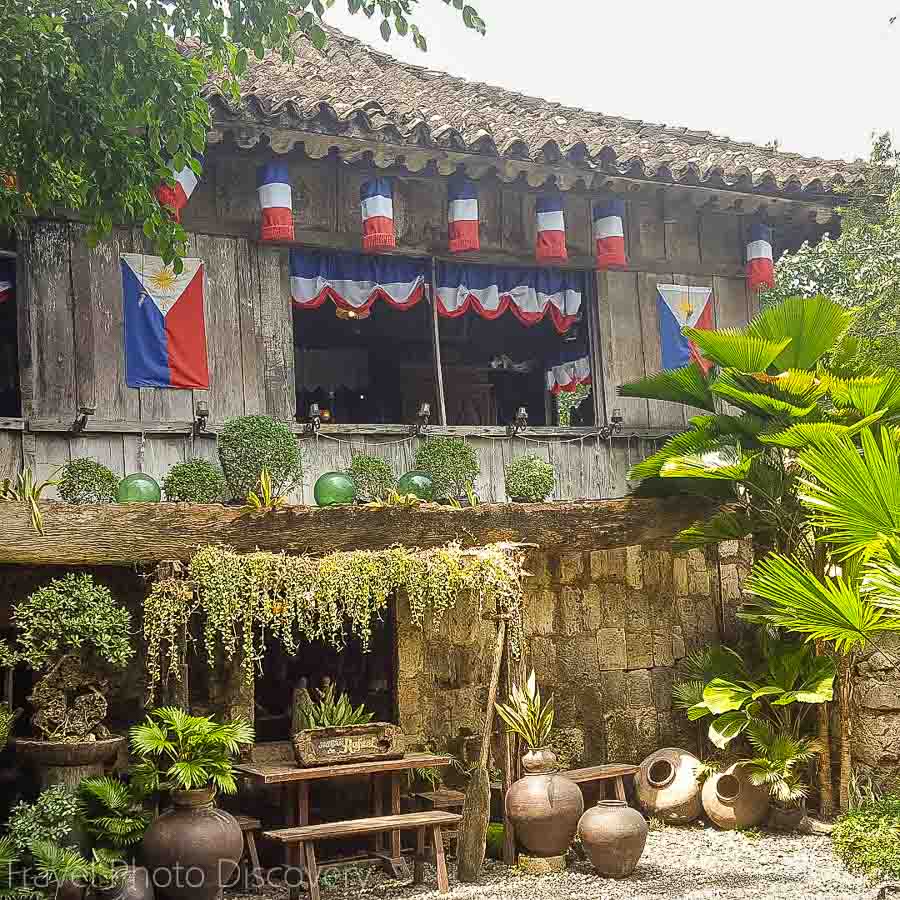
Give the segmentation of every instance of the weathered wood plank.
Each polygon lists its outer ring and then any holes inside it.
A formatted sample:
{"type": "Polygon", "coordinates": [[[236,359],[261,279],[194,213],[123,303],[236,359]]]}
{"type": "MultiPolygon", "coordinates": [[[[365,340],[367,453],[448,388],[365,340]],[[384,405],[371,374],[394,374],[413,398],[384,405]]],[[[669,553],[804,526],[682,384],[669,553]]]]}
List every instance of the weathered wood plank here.
{"type": "Polygon", "coordinates": [[[716,328],[739,328],[745,326],[749,320],[749,306],[745,278],[732,278],[714,277],[713,282],[714,291],[716,298],[716,328]]]}
{"type": "Polygon", "coordinates": [[[165,559],[189,559],[198,547],[213,542],[229,545],[244,553],[257,549],[317,555],[337,550],[382,549],[401,539],[406,546],[435,547],[457,538],[467,548],[500,541],[532,543],[548,551],[583,551],[642,544],[666,547],[677,532],[710,512],[710,505],[681,497],[664,500],[624,500],[542,504],[486,504],[459,510],[434,506],[414,508],[315,508],[295,506],[257,513],[247,508],[166,503],[142,504],[74,505],[44,502],[45,535],[35,534],[27,510],[14,503],[5,512],[5,534],[0,546],[0,563],[35,565],[118,565],[155,564],[165,559]]]}
{"type": "Polygon", "coordinates": [[[14,479],[22,468],[22,435],[20,431],[6,430],[0,430],[0,481],[7,478],[14,479]]]}
{"type": "Polygon", "coordinates": [[[246,241],[238,241],[236,247],[236,302],[240,327],[241,355],[241,366],[243,378],[243,414],[257,414],[265,412],[265,347],[263,339],[259,289],[257,282],[258,272],[256,246],[246,241]]]}
{"type": "Polygon", "coordinates": [[[258,245],[258,276],[260,311],[264,351],[264,379],[266,410],[267,414],[282,421],[292,421],[296,413],[296,394],[292,311],[291,306],[287,254],[280,248],[258,245]]]}

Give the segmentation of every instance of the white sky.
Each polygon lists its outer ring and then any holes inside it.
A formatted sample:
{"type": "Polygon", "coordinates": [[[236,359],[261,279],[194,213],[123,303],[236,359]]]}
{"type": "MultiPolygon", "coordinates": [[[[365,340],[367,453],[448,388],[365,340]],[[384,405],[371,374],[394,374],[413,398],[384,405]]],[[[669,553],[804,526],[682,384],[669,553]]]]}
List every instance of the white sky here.
{"type": "Polygon", "coordinates": [[[348,15],[344,0],[337,0],[326,21],[405,61],[595,111],[676,126],[684,126],[763,144],[777,138],[783,150],[828,158],[868,157],[872,132],[888,130],[900,136],[900,19],[891,27],[888,18],[900,12],[900,0],[860,0],[847,4],[831,0],[701,0],[625,2],[618,0],[470,0],[488,25],[484,39],[463,27],[459,14],[441,0],[420,0],[416,20],[428,39],[428,53],[417,51],[409,40],[394,36],[387,45],[378,34],[380,16],[348,15]]]}

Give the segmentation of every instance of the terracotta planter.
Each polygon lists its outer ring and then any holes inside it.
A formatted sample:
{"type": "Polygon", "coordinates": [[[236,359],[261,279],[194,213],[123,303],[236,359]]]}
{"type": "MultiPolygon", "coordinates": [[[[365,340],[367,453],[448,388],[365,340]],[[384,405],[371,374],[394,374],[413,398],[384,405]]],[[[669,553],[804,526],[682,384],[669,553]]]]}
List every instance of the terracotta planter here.
{"type": "Polygon", "coordinates": [[[164,812],[151,824],[142,841],[142,859],[149,872],[156,892],[169,900],[215,900],[219,895],[223,884],[232,878],[242,854],[243,842],[240,826],[231,814],[214,806],[214,789],[176,791],[172,793],[173,806],[164,812]]]}
{"type": "Polygon", "coordinates": [[[512,785],[506,795],[505,804],[507,815],[515,826],[518,841],[530,853],[537,856],[559,856],[565,853],[571,843],[584,807],[581,791],[577,784],[555,771],[557,764],[555,755],[547,749],[530,750],[523,758],[523,766],[527,774],[512,785]]]}
{"type": "Polygon", "coordinates": [[[618,800],[602,800],[582,815],[578,825],[578,833],[583,846],[598,874],[616,878],[625,877],[633,872],[643,852],[648,832],[648,826],[643,816],[624,801],[618,800]]]}
{"type": "Polygon", "coordinates": [[[724,830],[753,827],[764,821],[769,809],[769,797],[767,788],[753,785],[740,764],[735,764],[722,772],[711,776],[705,780],[702,790],[702,802],[705,813],[712,823],[724,830]]]}
{"type": "Polygon", "coordinates": [[[635,780],[638,803],[643,811],[650,817],[657,817],[669,824],[686,824],[694,821],[702,815],[701,787],[696,778],[699,760],[687,751],[676,748],[663,748],[648,756],[641,764],[635,780]]]}
{"type": "Polygon", "coordinates": [[[17,756],[34,767],[42,790],[54,784],[61,783],[74,789],[84,777],[103,775],[105,765],[112,761],[127,741],[122,735],[92,741],[70,742],[38,740],[17,738],[12,741],[17,756]]]}

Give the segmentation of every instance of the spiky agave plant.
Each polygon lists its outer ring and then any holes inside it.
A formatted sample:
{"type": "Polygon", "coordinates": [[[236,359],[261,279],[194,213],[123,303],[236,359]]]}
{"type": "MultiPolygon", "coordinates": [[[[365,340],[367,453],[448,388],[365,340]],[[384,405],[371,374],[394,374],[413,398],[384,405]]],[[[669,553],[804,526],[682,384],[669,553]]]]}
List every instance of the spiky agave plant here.
{"type": "Polygon", "coordinates": [[[373,713],[367,711],[362,703],[358,707],[353,707],[346,693],[342,693],[336,697],[334,683],[330,683],[318,691],[318,699],[307,705],[303,710],[303,723],[305,728],[311,729],[331,727],[339,727],[370,723],[373,717],[373,713]]]}
{"type": "Polygon", "coordinates": [[[797,735],[788,730],[778,730],[768,723],[758,723],[747,729],[747,737],[758,756],[743,761],[743,766],[753,784],[766,787],[774,804],[783,809],[797,808],[807,797],[810,789],[804,778],[806,767],[821,751],[816,739],[797,735]]]}
{"type": "Polygon", "coordinates": [[[508,704],[495,703],[495,709],[510,731],[518,735],[532,751],[547,747],[552,730],[555,712],[553,696],[544,703],[537,685],[535,673],[532,669],[524,687],[514,685],[508,704]]]}

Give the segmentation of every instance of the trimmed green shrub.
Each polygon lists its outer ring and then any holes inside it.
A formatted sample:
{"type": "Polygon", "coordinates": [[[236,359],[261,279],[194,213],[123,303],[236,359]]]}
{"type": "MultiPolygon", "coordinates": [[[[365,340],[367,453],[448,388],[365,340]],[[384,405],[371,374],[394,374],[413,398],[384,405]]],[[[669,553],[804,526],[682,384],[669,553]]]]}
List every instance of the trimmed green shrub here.
{"type": "Polygon", "coordinates": [[[167,500],[178,502],[207,503],[221,503],[227,487],[224,475],[219,467],[204,459],[193,459],[175,465],[169,470],[163,482],[163,488],[167,500]]]}
{"type": "Polygon", "coordinates": [[[264,469],[268,471],[271,481],[273,494],[278,497],[286,494],[298,483],[302,475],[302,465],[299,447],[290,427],[269,417],[256,415],[239,417],[226,421],[217,441],[219,459],[226,480],[234,498],[243,501],[250,491],[257,487],[264,469]]]}
{"type": "Polygon", "coordinates": [[[10,812],[7,828],[9,838],[16,849],[21,852],[28,851],[35,842],[44,841],[56,843],[66,841],[75,825],[78,813],[78,804],[76,796],[66,785],[56,784],[43,791],[33,803],[19,802],[10,812]]]}
{"type": "Polygon", "coordinates": [[[70,503],[106,503],[115,501],[120,478],[106,466],[90,458],[77,458],[62,466],[58,486],[58,492],[61,498],[70,503]]]}
{"type": "Polygon", "coordinates": [[[850,870],[859,871],[876,878],[900,878],[900,796],[891,796],[880,800],[865,803],[841,816],[836,823],[832,836],[833,847],[836,854],[850,870]]]}
{"type": "Polygon", "coordinates": [[[416,468],[427,472],[432,479],[433,485],[433,495],[435,500],[447,500],[464,496],[471,490],[480,470],[476,452],[472,446],[459,438],[451,437],[430,437],[420,443],[416,451],[416,468]]]}
{"type": "Polygon", "coordinates": [[[364,502],[371,502],[386,499],[390,492],[396,488],[396,480],[388,463],[379,457],[363,454],[358,454],[353,457],[347,473],[352,479],[357,489],[357,499],[364,502]]]}
{"type": "Polygon", "coordinates": [[[505,478],[506,493],[512,499],[533,502],[542,502],[552,493],[555,485],[555,475],[553,466],[533,454],[527,454],[513,460],[506,469],[505,478]]]}

